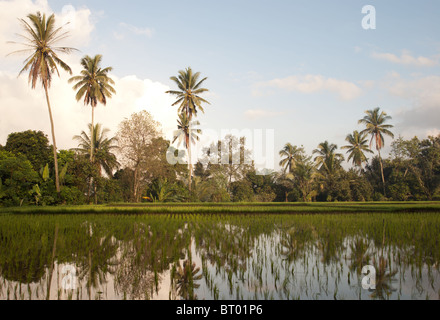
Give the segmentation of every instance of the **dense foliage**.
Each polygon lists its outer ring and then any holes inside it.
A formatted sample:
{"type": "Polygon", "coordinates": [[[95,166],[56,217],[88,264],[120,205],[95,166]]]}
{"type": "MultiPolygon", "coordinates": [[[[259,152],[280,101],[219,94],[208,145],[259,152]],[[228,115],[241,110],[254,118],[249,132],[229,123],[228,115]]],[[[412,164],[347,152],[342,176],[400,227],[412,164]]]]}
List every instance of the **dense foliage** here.
{"type": "MultiPolygon", "coordinates": [[[[119,156],[121,144],[116,137],[106,137],[99,134],[106,131],[98,125],[95,132],[96,157],[94,162],[90,162],[88,150],[80,142],[78,148],[58,151],[61,191],[58,195],[54,183],[54,166],[47,137],[41,132],[29,131],[10,134],[5,147],[0,150],[0,205],[5,206],[72,204],[126,202],[271,202],[386,201],[405,201],[440,200],[440,136],[420,140],[416,137],[409,141],[400,137],[392,142],[390,156],[382,160],[385,183],[384,195],[380,161],[375,155],[362,167],[355,162],[351,168],[345,169],[343,165],[343,155],[333,143],[322,142],[312,155],[307,155],[303,148],[289,145],[280,152],[283,169],[264,176],[258,175],[254,166],[243,162],[247,151],[244,147],[244,140],[230,135],[215,145],[214,149],[228,143],[230,147],[230,164],[214,164],[207,162],[208,154],[201,158],[194,167],[191,193],[188,187],[188,166],[184,164],[169,164],[167,158],[170,142],[161,137],[159,126],[148,115],[133,115],[132,119],[124,120],[126,126],[131,121],[140,121],[139,116],[149,125],[154,124],[158,126],[139,151],[133,147],[134,162],[119,156]],[[101,152],[99,141],[113,141],[114,151],[105,144],[101,152]],[[242,164],[236,164],[232,161],[234,153],[241,155],[242,164]],[[113,160],[114,166],[105,166],[105,159],[113,160]]],[[[84,137],[90,141],[90,137],[83,131],[84,137]]]]}

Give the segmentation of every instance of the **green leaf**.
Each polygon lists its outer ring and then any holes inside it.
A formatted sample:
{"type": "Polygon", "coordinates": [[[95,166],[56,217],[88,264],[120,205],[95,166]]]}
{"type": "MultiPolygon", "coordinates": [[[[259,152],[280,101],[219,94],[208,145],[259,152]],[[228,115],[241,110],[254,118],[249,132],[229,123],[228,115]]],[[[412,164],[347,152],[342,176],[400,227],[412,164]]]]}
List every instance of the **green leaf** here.
{"type": "Polygon", "coordinates": [[[64,182],[65,177],[67,172],[68,166],[67,162],[66,164],[62,169],[59,176],[61,182],[64,182]]]}
{"type": "Polygon", "coordinates": [[[49,167],[47,163],[46,165],[42,171],[42,175],[41,173],[43,181],[45,181],[46,182],[49,178],[49,167]]]}

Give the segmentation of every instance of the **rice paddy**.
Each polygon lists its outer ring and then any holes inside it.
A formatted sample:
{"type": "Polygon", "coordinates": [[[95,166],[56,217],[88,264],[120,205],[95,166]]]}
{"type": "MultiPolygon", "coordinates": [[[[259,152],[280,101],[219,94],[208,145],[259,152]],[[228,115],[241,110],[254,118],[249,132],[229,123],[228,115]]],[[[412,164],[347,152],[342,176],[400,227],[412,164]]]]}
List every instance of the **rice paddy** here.
{"type": "MultiPolygon", "coordinates": [[[[253,212],[247,207],[243,214],[226,213],[206,214],[186,213],[194,206],[177,207],[185,213],[117,214],[103,212],[92,214],[30,214],[24,211],[19,214],[0,213],[0,300],[34,300],[141,299],[166,300],[170,299],[243,300],[318,300],[423,299],[440,300],[440,214],[433,212],[394,212],[380,211],[360,214],[348,211],[343,213],[287,214],[268,212],[253,212]],[[368,265],[374,266],[376,273],[376,290],[367,290],[362,288],[362,268],[368,265]]],[[[259,206],[279,210],[293,206],[259,206]]]]}

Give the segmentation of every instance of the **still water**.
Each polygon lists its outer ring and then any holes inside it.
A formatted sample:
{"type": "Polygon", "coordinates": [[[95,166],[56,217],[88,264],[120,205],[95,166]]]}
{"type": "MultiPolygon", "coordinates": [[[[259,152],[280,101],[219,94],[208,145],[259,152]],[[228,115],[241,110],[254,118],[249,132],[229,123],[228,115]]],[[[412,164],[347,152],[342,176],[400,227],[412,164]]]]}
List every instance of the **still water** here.
{"type": "Polygon", "coordinates": [[[164,300],[172,299],[275,300],[302,299],[309,300],[332,299],[345,300],[396,299],[440,299],[440,214],[424,214],[294,215],[85,215],[0,216],[0,300],[19,300],[70,299],[77,300],[100,299],[104,300],[141,299],[164,300]],[[362,274],[362,268],[370,265],[375,274],[362,274]],[[362,280],[370,287],[363,288],[362,280]]]}

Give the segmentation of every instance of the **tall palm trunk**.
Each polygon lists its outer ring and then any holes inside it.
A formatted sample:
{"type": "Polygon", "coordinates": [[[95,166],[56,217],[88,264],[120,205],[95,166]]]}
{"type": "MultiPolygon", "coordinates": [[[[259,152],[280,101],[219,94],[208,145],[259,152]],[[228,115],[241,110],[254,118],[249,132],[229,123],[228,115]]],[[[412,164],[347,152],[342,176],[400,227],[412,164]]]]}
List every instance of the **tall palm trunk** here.
{"type": "Polygon", "coordinates": [[[91,125],[92,123],[91,132],[91,139],[90,143],[91,147],[90,157],[90,161],[93,162],[94,148],[94,115],[94,108],[92,104],[92,120],[91,125]]]}
{"type": "Polygon", "coordinates": [[[60,193],[59,174],[58,170],[57,153],[57,149],[55,135],[55,131],[53,118],[51,110],[50,100],[49,98],[47,85],[44,85],[49,114],[50,120],[52,137],[53,145],[54,165],[55,169],[55,178],[56,190],[58,194],[60,193]]]}
{"type": "MultiPolygon", "coordinates": [[[[188,154],[189,166],[189,186],[189,191],[191,194],[192,176],[192,171],[191,152],[191,132],[188,132],[188,135],[187,140],[188,138],[187,145],[188,154]]],[[[186,111],[189,123],[190,124],[192,119],[192,115],[190,112],[189,102],[186,106],[186,111]]]]}
{"type": "Polygon", "coordinates": [[[191,151],[191,136],[188,143],[188,150],[189,168],[189,191],[191,194],[192,178],[193,170],[192,166],[191,151]]]}
{"type": "Polygon", "coordinates": [[[383,186],[383,191],[385,198],[386,196],[385,181],[384,177],[384,173],[382,159],[380,154],[380,150],[378,149],[379,160],[381,169],[381,174],[383,186]]]}
{"type": "MultiPolygon", "coordinates": [[[[92,116],[91,137],[90,146],[91,144],[90,161],[93,166],[94,154],[95,139],[94,136],[94,107],[92,104],[92,116]]],[[[91,176],[90,183],[90,190],[92,187],[92,183],[94,186],[93,188],[94,192],[94,203],[97,204],[96,185],[96,181],[91,176]]]]}

